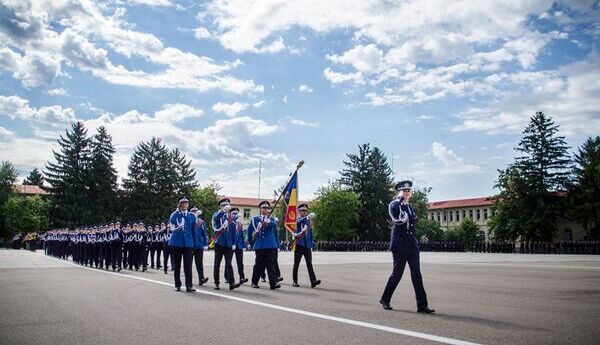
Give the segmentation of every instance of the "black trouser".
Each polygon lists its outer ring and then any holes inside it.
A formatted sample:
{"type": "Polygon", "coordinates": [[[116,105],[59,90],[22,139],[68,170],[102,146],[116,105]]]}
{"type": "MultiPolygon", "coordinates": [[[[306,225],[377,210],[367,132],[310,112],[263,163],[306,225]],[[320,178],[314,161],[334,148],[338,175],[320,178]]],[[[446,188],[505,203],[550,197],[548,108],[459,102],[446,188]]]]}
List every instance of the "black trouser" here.
{"type": "Polygon", "coordinates": [[[141,265],[144,270],[148,269],[147,268],[148,262],[148,257],[149,251],[147,245],[141,244],[143,245],[140,245],[141,265]]]}
{"type": "Polygon", "coordinates": [[[121,268],[122,262],[122,245],[120,241],[115,241],[111,243],[112,266],[113,270],[114,269],[118,266],[118,268],[121,268]]]}
{"type": "Polygon", "coordinates": [[[203,259],[203,249],[201,248],[199,249],[195,249],[193,250],[194,260],[199,279],[199,281],[203,280],[205,277],[204,278],[203,259]]]}
{"type": "MultiPolygon", "coordinates": [[[[172,248],[167,244],[166,243],[164,249],[163,253],[164,271],[166,273],[168,269],[168,266],[169,256],[171,256],[172,250],[172,248]]],[[[173,264],[173,260],[171,257],[171,264],[173,264]]]]}
{"type": "Polygon", "coordinates": [[[270,287],[274,287],[277,283],[277,278],[276,272],[274,267],[273,250],[271,249],[260,249],[255,251],[256,258],[255,259],[255,264],[253,268],[252,284],[258,284],[259,277],[266,269],[269,280],[270,287]]]}
{"type": "Polygon", "coordinates": [[[420,271],[420,266],[419,251],[407,253],[396,250],[392,251],[393,257],[393,271],[389,278],[382,297],[382,301],[389,304],[392,296],[396,288],[402,277],[406,263],[408,262],[411,272],[411,279],[415,292],[417,303],[417,307],[424,307],[428,306],[426,293],[423,285],[421,272],[420,271]]]}
{"type": "Polygon", "coordinates": [[[234,282],[233,270],[231,260],[232,262],[233,251],[229,248],[216,244],[215,247],[214,267],[213,268],[214,280],[215,284],[219,284],[219,279],[220,265],[224,256],[225,258],[225,269],[224,271],[225,275],[225,279],[230,283],[228,284],[233,284],[234,282]]]}
{"type": "Polygon", "coordinates": [[[157,243],[156,246],[156,268],[159,269],[163,266],[161,264],[162,252],[162,243],[157,243]]]}
{"type": "Polygon", "coordinates": [[[273,260],[274,268],[276,275],[277,278],[281,277],[281,274],[278,263],[278,254],[279,250],[276,248],[277,249],[273,249],[273,260]]]}
{"type": "Polygon", "coordinates": [[[155,266],[155,261],[154,261],[156,249],[156,242],[155,244],[154,242],[150,244],[149,255],[150,253],[150,262],[151,268],[154,268],[155,266]]]}
{"type": "Polygon", "coordinates": [[[312,250],[300,245],[296,245],[294,254],[293,277],[293,281],[297,283],[298,281],[298,270],[300,262],[303,256],[305,260],[307,267],[311,283],[317,280],[315,275],[312,263],[312,250]]]}
{"type": "Polygon", "coordinates": [[[243,258],[244,254],[244,253],[243,249],[237,248],[234,252],[236,260],[237,267],[240,280],[245,279],[243,258]]]}
{"type": "Polygon", "coordinates": [[[191,248],[177,247],[172,247],[172,263],[174,267],[174,277],[175,287],[182,287],[180,276],[181,266],[182,257],[183,259],[183,264],[186,288],[192,288],[192,250],[191,248]]]}
{"type": "Polygon", "coordinates": [[[128,268],[129,257],[129,253],[130,243],[125,243],[123,244],[122,255],[122,262],[124,267],[127,268],[128,268]]]}

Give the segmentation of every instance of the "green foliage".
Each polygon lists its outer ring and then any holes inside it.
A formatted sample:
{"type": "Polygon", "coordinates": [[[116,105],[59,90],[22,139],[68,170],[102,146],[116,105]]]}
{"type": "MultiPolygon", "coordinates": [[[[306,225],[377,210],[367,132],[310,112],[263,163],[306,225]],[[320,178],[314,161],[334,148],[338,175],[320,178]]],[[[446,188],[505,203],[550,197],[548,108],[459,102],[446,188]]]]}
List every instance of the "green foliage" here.
{"type": "Polygon", "coordinates": [[[595,138],[589,137],[579,149],[574,158],[575,165],[573,169],[573,174],[574,178],[573,183],[569,188],[569,196],[570,216],[581,224],[586,232],[590,240],[596,240],[600,239],[600,136],[596,136],[595,138]]]}
{"type": "Polygon", "coordinates": [[[3,208],[6,213],[6,224],[10,235],[12,235],[20,232],[24,233],[33,231],[48,230],[50,223],[49,218],[51,202],[39,196],[29,196],[25,197],[17,196],[11,196],[5,203],[3,208]]]}
{"type": "Polygon", "coordinates": [[[393,173],[384,154],[377,147],[371,148],[369,144],[363,144],[358,147],[359,151],[357,154],[347,154],[348,160],[343,162],[345,167],[340,173],[341,177],[340,182],[346,187],[357,195],[359,200],[359,223],[357,235],[358,240],[380,241],[389,239],[389,224],[387,206],[394,193],[391,187],[393,183],[392,177],[393,173]]]}
{"type": "Polygon", "coordinates": [[[417,223],[416,237],[420,240],[428,239],[426,240],[431,241],[443,241],[445,236],[444,231],[439,223],[435,220],[429,219],[427,218],[423,219],[421,218],[417,223]]]}
{"type": "Polygon", "coordinates": [[[558,136],[558,126],[548,117],[539,111],[530,119],[530,123],[523,132],[523,137],[516,148],[522,155],[515,158],[515,162],[504,170],[499,170],[499,179],[496,185],[500,192],[493,208],[493,215],[489,225],[494,238],[501,240],[515,240],[519,238],[526,240],[551,240],[557,230],[556,225],[558,216],[564,214],[564,199],[555,192],[568,185],[571,165],[567,146],[562,136],[558,136]]]}
{"type": "Polygon", "coordinates": [[[213,232],[214,230],[212,227],[212,216],[219,208],[217,204],[220,198],[218,194],[222,187],[217,183],[213,181],[204,186],[193,189],[189,195],[190,204],[198,207],[202,211],[202,215],[201,217],[205,222],[209,231],[213,232]]]}
{"type": "Polygon", "coordinates": [[[452,229],[448,229],[445,233],[444,239],[447,241],[461,241],[460,234],[455,230],[457,229],[450,228],[452,229]]]}
{"type": "Polygon", "coordinates": [[[468,217],[463,219],[455,229],[455,231],[460,241],[464,243],[467,243],[479,240],[479,235],[480,227],[470,218],[468,217]]]}
{"type": "Polygon", "coordinates": [[[317,193],[317,197],[311,204],[311,211],[317,215],[314,221],[315,235],[320,240],[356,240],[358,233],[360,202],[358,195],[353,191],[345,189],[338,183],[330,183],[328,186],[320,188],[317,193]]]}
{"type": "Polygon", "coordinates": [[[27,178],[23,180],[23,185],[32,185],[43,186],[44,179],[42,173],[36,168],[34,168],[30,173],[27,178]]]}
{"type": "Polygon", "coordinates": [[[13,185],[16,181],[18,175],[16,170],[10,161],[2,161],[0,165],[0,235],[5,238],[7,237],[8,233],[6,223],[5,214],[3,206],[6,202],[11,196],[14,192],[13,185]]]}
{"type": "Polygon", "coordinates": [[[53,195],[53,221],[56,226],[74,226],[83,224],[82,215],[87,212],[92,200],[88,192],[89,172],[89,167],[91,159],[90,140],[82,122],[78,122],[72,125],[71,130],[66,130],[65,136],[61,135],[58,140],[60,151],[53,151],[55,163],[48,162],[45,171],[46,181],[50,186],[45,188],[53,195]]]}

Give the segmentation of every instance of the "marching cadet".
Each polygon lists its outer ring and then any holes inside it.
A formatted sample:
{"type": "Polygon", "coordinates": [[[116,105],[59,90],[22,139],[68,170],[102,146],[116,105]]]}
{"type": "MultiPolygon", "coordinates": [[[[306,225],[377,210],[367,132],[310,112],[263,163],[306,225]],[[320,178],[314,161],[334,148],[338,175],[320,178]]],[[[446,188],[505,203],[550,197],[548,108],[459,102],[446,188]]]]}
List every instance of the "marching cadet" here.
{"type": "Polygon", "coordinates": [[[196,221],[194,243],[194,247],[193,251],[194,259],[195,264],[199,279],[199,287],[206,283],[209,279],[204,276],[203,261],[203,255],[204,251],[208,249],[208,240],[207,235],[206,226],[204,222],[200,217],[202,213],[195,205],[190,211],[196,216],[196,221]]]}
{"type": "Polygon", "coordinates": [[[391,310],[390,301],[395,289],[400,281],[407,261],[411,272],[411,278],[415,292],[418,312],[430,314],[435,313],[435,310],[429,308],[420,270],[419,247],[415,234],[416,224],[417,219],[415,210],[409,203],[412,193],[412,181],[404,180],[396,184],[395,189],[398,193],[397,197],[391,201],[388,207],[389,214],[393,224],[389,249],[393,252],[393,271],[389,278],[382,296],[380,302],[385,310],[391,310]]]}
{"type": "Polygon", "coordinates": [[[160,269],[162,268],[161,264],[163,245],[164,247],[163,240],[165,224],[164,222],[159,225],[157,225],[158,228],[155,234],[155,239],[156,245],[155,243],[156,251],[156,269],[160,269]]]}
{"type": "MultiPolygon", "coordinates": [[[[164,228],[163,239],[162,237],[163,243],[163,258],[164,274],[167,274],[169,266],[168,265],[169,259],[171,256],[172,249],[169,245],[169,242],[171,238],[172,234],[171,222],[164,228]]],[[[171,257],[171,265],[173,266],[173,261],[171,257]]],[[[172,266],[171,269],[173,272],[173,268],[172,266]]]]}
{"type": "Polygon", "coordinates": [[[314,213],[308,214],[308,204],[299,204],[298,209],[300,216],[297,220],[297,226],[294,235],[294,254],[293,277],[293,287],[299,287],[298,280],[298,270],[301,259],[304,257],[308,271],[312,289],[321,283],[321,281],[317,279],[313,269],[312,260],[313,236],[313,228],[311,220],[314,216],[314,213]]]}
{"type": "Polygon", "coordinates": [[[151,243],[151,235],[150,233],[151,227],[141,226],[141,236],[140,247],[139,251],[140,251],[141,266],[143,272],[147,271],[148,262],[149,246],[151,243]]]}
{"type": "Polygon", "coordinates": [[[112,224],[112,238],[111,245],[112,267],[113,273],[116,269],[119,273],[122,268],[122,247],[123,237],[121,227],[121,223],[117,221],[116,223],[112,224]]]}
{"type": "Polygon", "coordinates": [[[153,270],[155,267],[155,262],[154,260],[156,252],[156,238],[157,230],[158,226],[157,225],[150,227],[149,228],[147,241],[148,243],[148,250],[150,261],[150,266],[153,270]]]}
{"type": "Polygon", "coordinates": [[[196,218],[194,214],[188,211],[189,201],[186,197],[179,198],[178,209],[171,214],[170,221],[173,231],[168,245],[172,248],[172,263],[174,267],[174,281],[176,291],[181,291],[182,282],[180,277],[181,265],[182,258],[183,260],[185,283],[187,292],[192,292],[197,291],[193,288],[192,279],[192,249],[194,245],[196,218]]]}
{"type": "Polygon", "coordinates": [[[225,257],[225,276],[226,280],[229,284],[229,290],[233,290],[241,285],[235,283],[231,262],[232,260],[233,252],[236,248],[235,241],[235,228],[230,228],[237,220],[236,216],[231,212],[230,199],[223,197],[218,204],[220,209],[214,213],[212,220],[213,228],[215,231],[213,240],[214,244],[214,263],[213,272],[215,284],[214,290],[219,290],[219,277],[221,261],[225,257]]]}
{"type": "Polygon", "coordinates": [[[244,252],[246,247],[246,243],[244,233],[244,228],[242,223],[238,216],[239,212],[239,208],[235,207],[230,211],[233,212],[237,220],[235,224],[235,250],[233,251],[235,255],[238,272],[240,279],[240,284],[248,283],[248,279],[245,277],[243,260],[244,252]]]}
{"type": "Polygon", "coordinates": [[[269,215],[270,211],[270,203],[267,201],[262,201],[258,204],[261,215],[253,217],[248,227],[248,237],[255,252],[255,263],[253,268],[252,281],[252,288],[259,288],[258,282],[262,272],[266,269],[271,289],[277,289],[281,287],[278,283],[277,276],[274,265],[273,250],[277,250],[279,242],[278,239],[278,231],[275,218],[269,215]]]}

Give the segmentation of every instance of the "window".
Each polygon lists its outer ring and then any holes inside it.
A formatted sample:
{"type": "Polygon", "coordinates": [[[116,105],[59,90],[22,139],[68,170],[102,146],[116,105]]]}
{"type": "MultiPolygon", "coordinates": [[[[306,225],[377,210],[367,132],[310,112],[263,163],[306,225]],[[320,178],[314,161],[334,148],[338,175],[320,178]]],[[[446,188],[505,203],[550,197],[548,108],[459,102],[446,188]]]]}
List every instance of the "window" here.
{"type": "Polygon", "coordinates": [[[466,217],[466,210],[463,210],[462,213],[462,219],[465,219],[466,217]]]}
{"type": "Polygon", "coordinates": [[[476,214],[476,219],[479,221],[481,218],[481,214],[480,209],[477,209],[476,214]]]}
{"type": "Polygon", "coordinates": [[[456,214],[456,221],[458,222],[460,220],[459,216],[459,212],[457,209],[456,214]]]}
{"type": "Polygon", "coordinates": [[[483,214],[484,220],[487,220],[488,218],[488,209],[486,209],[488,208],[484,209],[483,214]]]}
{"type": "Polygon", "coordinates": [[[469,210],[469,218],[472,219],[473,219],[473,210],[469,210]]]}
{"type": "Polygon", "coordinates": [[[451,223],[453,220],[453,213],[451,210],[449,213],[449,219],[451,223]]]}
{"type": "Polygon", "coordinates": [[[250,209],[246,208],[243,211],[243,218],[246,219],[250,218],[250,209]]]}
{"type": "Polygon", "coordinates": [[[437,222],[440,223],[441,221],[440,216],[440,212],[437,212],[437,222]]]}
{"type": "Polygon", "coordinates": [[[443,213],[443,221],[446,222],[447,220],[447,213],[445,210],[443,213]]]}

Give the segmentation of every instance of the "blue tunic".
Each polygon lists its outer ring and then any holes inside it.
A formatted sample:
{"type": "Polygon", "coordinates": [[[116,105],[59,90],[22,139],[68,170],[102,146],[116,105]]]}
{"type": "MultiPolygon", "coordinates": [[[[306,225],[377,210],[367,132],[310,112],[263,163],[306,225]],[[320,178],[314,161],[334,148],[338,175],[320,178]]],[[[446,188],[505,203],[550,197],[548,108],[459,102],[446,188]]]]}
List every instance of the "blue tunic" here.
{"type": "Polygon", "coordinates": [[[399,198],[395,198],[388,206],[389,215],[393,224],[389,249],[393,251],[400,251],[410,253],[419,251],[418,243],[415,234],[417,217],[414,208],[408,204],[402,204],[399,198]]]}
{"type": "Polygon", "coordinates": [[[252,218],[252,219],[248,227],[248,238],[254,250],[269,249],[275,249],[279,248],[279,239],[277,226],[275,217],[270,217],[270,223],[264,225],[265,227],[254,241],[253,236],[254,232],[258,231],[260,227],[265,216],[256,216],[252,218]]]}
{"type": "Polygon", "coordinates": [[[212,219],[213,227],[215,230],[215,235],[217,234],[216,230],[226,227],[219,236],[215,243],[217,245],[224,247],[231,248],[235,243],[235,228],[232,229],[231,225],[235,225],[236,218],[235,216],[232,222],[228,227],[227,224],[229,221],[229,213],[222,210],[218,210],[213,216],[212,219]]]}
{"type": "Polygon", "coordinates": [[[169,246],[176,247],[193,248],[194,244],[194,239],[195,235],[194,231],[196,222],[196,216],[190,212],[182,212],[178,210],[171,214],[170,221],[172,228],[172,233],[171,237],[169,241],[169,246]]]}
{"type": "Polygon", "coordinates": [[[313,248],[313,229],[311,229],[312,224],[308,217],[301,217],[297,219],[297,226],[295,232],[297,234],[301,232],[306,226],[307,230],[303,238],[298,241],[297,244],[298,245],[311,249],[313,248]]]}
{"type": "Polygon", "coordinates": [[[204,221],[200,218],[198,216],[195,229],[195,236],[194,249],[198,249],[201,250],[206,246],[208,246],[208,242],[206,225],[204,221]]]}

